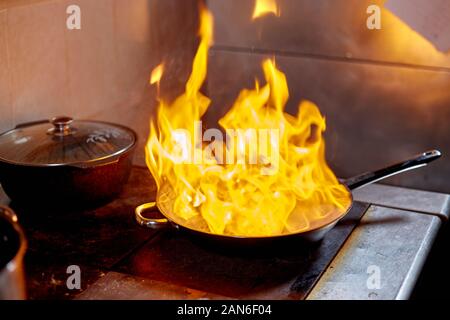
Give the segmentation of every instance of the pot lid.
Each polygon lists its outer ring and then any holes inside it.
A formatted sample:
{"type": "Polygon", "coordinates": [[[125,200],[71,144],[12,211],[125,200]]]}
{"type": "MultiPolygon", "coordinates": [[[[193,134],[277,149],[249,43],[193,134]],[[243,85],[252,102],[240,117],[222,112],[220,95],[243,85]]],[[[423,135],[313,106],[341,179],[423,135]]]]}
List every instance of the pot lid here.
{"type": "Polygon", "coordinates": [[[16,164],[38,166],[58,166],[67,165],[84,167],[94,164],[111,161],[132,148],[135,144],[137,139],[134,131],[126,127],[109,123],[96,121],[74,120],[69,117],[56,117],[48,121],[43,121],[21,125],[12,130],[0,135],[0,161],[16,164]]]}

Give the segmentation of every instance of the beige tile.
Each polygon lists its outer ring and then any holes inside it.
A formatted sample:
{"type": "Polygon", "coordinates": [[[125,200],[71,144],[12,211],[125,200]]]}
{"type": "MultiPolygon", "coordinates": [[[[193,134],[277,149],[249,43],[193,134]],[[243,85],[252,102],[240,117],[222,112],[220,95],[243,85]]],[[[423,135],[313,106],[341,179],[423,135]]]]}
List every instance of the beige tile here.
{"type": "MultiPolygon", "coordinates": [[[[135,159],[136,164],[144,165],[144,147],[149,125],[148,121],[155,101],[155,93],[148,84],[148,78],[152,65],[157,61],[156,56],[151,47],[151,35],[149,1],[139,0],[132,1],[108,0],[92,1],[86,0],[77,2],[81,9],[82,19],[81,30],[66,30],[66,36],[68,43],[69,70],[70,78],[69,83],[75,117],[86,118],[113,122],[131,127],[137,132],[140,139],[135,159]]],[[[67,5],[72,2],[66,1],[67,5]]]]}
{"type": "MultiPolygon", "coordinates": [[[[289,82],[290,94],[288,112],[295,114],[300,99],[308,99],[317,103],[327,120],[327,159],[340,177],[347,177],[378,168],[428,149],[439,148],[445,156],[428,167],[391,178],[388,183],[421,189],[450,192],[450,163],[447,158],[450,153],[450,134],[448,123],[450,116],[450,73],[425,71],[416,69],[301,58],[277,57],[277,64],[286,74],[289,82]]],[[[209,92],[214,101],[207,116],[210,125],[214,125],[216,121],[232,103],[242,87],[253,87],[254,77],[258,76],[262,81],[260,63],[264,57],[257,55],[216,51],[211,58],[209,74],[209,92]]]]}
{"type": "MultiPolygon", "coordinates": [[[[150,47],[150,34],[148,1],[137,0],[132,2],[128,1],[104,0],[93,1],[87,0],[82,0],[77,2],[81,9],[82,22],[81,30],[65,30],[68,45],[69,83],[71,99],[75,117],[98,119],[117,122],[125,124],[130,122],[130,116],[135,114],[132,109],[140,103],[146,90],[149,90],[148,79],[151,65],[150,61],[153,53],[150,47]]],[[[71,0],[65,1],[66,5],[72,4],[71,0]]]]}
{"type": "Polygon", "coordinates": [[[1,0],[0,3],[0,10],[14,7],[25,6],[30,6],[28,5],[36,4],[42,2],[49,2],[53,0],[1,0]]]}
{"type": "Polygon", "coordinates": [[[0,10],[1,10],[18,6],[23,6],[27,5],[34,4],[41,2],[52,1],[50,0],[3,0],[1,1],[0,2],[0,10]]]}
{"type": "Polygon", "coordinates": [[[128,103],[128,104],[121,106],[114,113],[107,109],[98,112],[96,116],[97,119],[101,119],[115,123],[118,123],[132,128],[138,134],[138,142],[134,160],[134,164],[145,166],[145,154],[144,152],[145,144],[147,140],[149,132],[149,123],[151,111],[156,107],[155,98],[153,93],[149,91],[144,95],[139,103],[133,104],[128,103]]]}
{"type": "Polygon", "coordinates": [[[391,62],[450,67],[450,53],[442,53],[438,51],[424,38],[412,30],[403,22],[387,10],[382,9],[382,30],[368,30],[366,26],[367,8],[370,4],[379,4],[382,8],[385,0],[338,0],[328,1],[306,0],[278,0],[281,12],[281,17],[265,16],[253,22],[251,20],[255,0],[209,0],[208,4],[215,17],[215,44],[221,46],[232,46],[261,49],[286,51],[290,52],[333,56],[375,60],[391,62]]]}
{"type": "MultiPolygon", "coordinates": [[[[196,0],[182,1],[169,0],[165,1],[145,0],[101,0],[95,1],[81,0],[76,2],[81,7],[82,23],[81,30],[65,30],[68,49],[70,101],[76,117],[102,120],[114,122],[129,126],[137,131],[140,139],[136,160],[137,164],[144,164],[144,146],[148,133],[150,116],[156,105],[156,90],[148,84],[151,69],[164,60],[167,64],[165,79],[162,85],[164,93],[169,97],[176,89],[182,88],[192,61],[197,23],[197,9],[196,0]]],[[[65,5],[72,4],[69,0],[64,0],[65,5]]]]}
{"type": "Polygon", "coordinates": [[[151,70],[161,62],[165,62],[165,73],[161,85],[161,95],[166,99],[171,99],[179,94],[183,89],[190,70],[193,55],[196,47],[195,43],[197,24],[197,0],[187,0],[183,1],[173,0],[160,1],[156,0],[136,0],[132,2],[125,0],[115,0],[115,9],[114,14],[116,31],[114,40],[118,73],[118,85],[120,93],[119,104],[113,113],[104,110],[98,116],[107,118],[111,121],[117,122],[127,125],[137,131],[139,138],[138,149],[136,154],[135,163],[141,165],[145,165],[144,148],[149,129],[149,120],[156,107],[156,91],[154,86],[150,86],[148,82],[151,70]]]}
{"type": "MultiPolygon", "coordinates": [[[[126,0],[114,0],[114,9],[113,16],[115,24],[114,43],[114,50],[116,59],[117,81],[118,101],[119,107],[123,113],[127,113],[128,109],[135,105],[140,103],[145,93],[151,89],[148,83],[149,76],[151,68],[158,62],[158,52],[152,48],[151,35],[152,28],[151,19],[150,0],[136,0],[131,2],[126,0]]],[[[144,114],[140,116],[149,116],[150,109],[144,114]]]]}
{"type": "Polygon", "coordinates": [[[13,117],[12,94],[11,81],[10,76],[7,41],[7,31],[6,24],[7,16],[7,12],[7,10],[0,11],[0,133],[11,128],[13,124],[13,117]]]}
{"type": "Polygon", "coordinates": [[[16,123],[35,120],[42,118],[48,118],[61,113],[69,113],[68,108],[67,76],[64,35],[65,21],[65,9],[59,2],[52,1],[39,3],[27,6],[8,8],[8,33],[12,78],[14,89],[14,117],[16,123]]]}
{"type": "Polygon", "coordinates": [[[124,124],[134,129],[137,133],[139,138],[137,150],[135,157],[135,165],[145,165],[144,145],[148,135],[150,115],[155,105],[156,92],[148,83],[149,75],[152,68],[160,62],[159,48],[152,47],[152,30],[158,26],[152,25],[151,12],[151,0],[136,0],[131,2],[126,0],[114,0],[114,19],[115,25],[114,44],[117,71],[120,76],[117,79],[117,86],[120,93],[116,112],[110,114],[106,109],[99,115],[112,121],[124,124]]]}
{"type": "Polygon", "coordinates": [[[196,45],[197,17],[198,5],[196,0],[187,0],[183,1],[173,0],[160,1],[156,0],[136,0],[132,2],[125,0],[115,0],[115,43],[117,69],[119,74],[118,85],[120,91],[119,104],[114,113],[105,110],[98,116],[107,117],[112,121],[125,124],[136,130],[140,139],[135,160],[136,164],[145,165],[144,156],[144,148],[149,129],[149,120],[156,107],[156,92],[155,87],[148,84],[149,76],[152,69],[161,62],[165,62],[165,73],[161,85],[161,95],[166,99],[170,100],[179,94],[183,89],[190,70],[196,45]]]}
{"type": "MultiPolygon", "coordinates": [[[[97,114],[103,110],[107,109],[114,113],[120,95],[117,78],[121,76],[117,71],[114,43],[113,0],[80,0],[75,3],[81,7],[81,30],[72,30],[64,29],[67,45],[67,49],[70,101],[74,116],[80,118],[96,118],[97,114]]],[[[69,0],[63,2],[65,8],[74,2],[69,0]]]]}

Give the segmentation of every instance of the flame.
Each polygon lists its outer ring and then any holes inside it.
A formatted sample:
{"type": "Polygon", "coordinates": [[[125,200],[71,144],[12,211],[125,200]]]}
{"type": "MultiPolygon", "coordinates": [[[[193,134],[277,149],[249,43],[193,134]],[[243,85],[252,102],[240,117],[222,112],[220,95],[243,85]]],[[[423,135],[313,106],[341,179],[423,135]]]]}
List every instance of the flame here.
{"type": "Polygon", "coordinates": [[[244,236],[265,236],[304,231],[323,225],[335,219],[348,209],[351,203],[351,197],[346,187],[340,184],[325,160],[325,146],[322,134],[326,128],[325,121],[316,105],[308,101],[301,102],[296,117],[284,112],[289,93],[286,77],[277,67],[274,60],[265,60],[262,64],[266,82],[262,88],[257,81],[254,90],[243,89],[231,109],[219,122],[222,129],[212,132],[219,139],[225,130],[226,143],[218,139],[206,139],[200,121],[211,101],[200,92],[207,73],[208,52],[213,40],[213,16],[203,7],[200,17],[201,21],[199,33],[201,40],[184,93],[172,103],[168,104],[161,100],[156,117],[150,124],[150,133],[146,148],[146,162],[158,186],[158,195],[170,190],[173,194],[162,198],[170,199],[170,217],[179,223],[195,229],[217,234],[244,236]],[[205,146],[205,140],[212,142],[205,146]]]}
{"type": "Polygon", "coordinates": [[[278,6],[276,2],[276,0],[255,0],[255,4],[252,18],[253,20],[271,13],[278,17],[280,16],[280,11],[278,6]]]}
{"type": "Polygon", "coordinates": [[[150,84],[155,84],[159,83],[161,79],[164,72],[164,63],[162,63],[160,64],[152,70],[150,80],[150,84]]]}

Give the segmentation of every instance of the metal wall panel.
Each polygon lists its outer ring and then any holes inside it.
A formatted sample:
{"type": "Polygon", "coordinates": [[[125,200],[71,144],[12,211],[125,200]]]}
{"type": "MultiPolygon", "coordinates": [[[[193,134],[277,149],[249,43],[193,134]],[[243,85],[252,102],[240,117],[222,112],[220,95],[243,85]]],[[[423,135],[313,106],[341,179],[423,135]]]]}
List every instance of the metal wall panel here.
{"type": "Polygon", "coordinates": [[[450,68],[450,54],[437,51],[428,41],[383,7],[385,0],[277,0],[280,10],[280,19],[271,14],[251,21],[255,0],[209,0],[208,4],[215,17],[215,44],[219,47],[239,47],[288,52],[338,57],[346,59],[383,61],[391,63],[398,63],[450,68]],[[366,22],[368,17],[367,10],[368,6],[373,4],[379,5],[382,9],[381,20],[381,30],[368,30],[366,22]]]}
{"type": "MultiPolygon", "coordinates": [[[[384,66],[361,63],[352,63],[323,59],[277,56],[276,61],[280,69],[286,73],[290,89],[290,98],[287,109],[291,113],[297,113],[298,102],[302,99],[308,99],[318,104],[327,121],[326,144],[329,163],[339,176],[347,177],[380,167],[432,148],[440,148],[445,156],[428,167],[390,178],[387,183],[416,188],[450,193],[450,162],[447,157],[450,153],[450,130],[447,123],[450,118],[450,72],[437,72],[392,66],[384,66]]],[[[261,70],[261,61],[268,56],[254,54],[212,50],[210,61],[208,91],[214,101],[206,116],[209,125],[213,126],[219,117],[229,108],[241,89],[254,87],[254,76],[263,81],[261,70]]]]}

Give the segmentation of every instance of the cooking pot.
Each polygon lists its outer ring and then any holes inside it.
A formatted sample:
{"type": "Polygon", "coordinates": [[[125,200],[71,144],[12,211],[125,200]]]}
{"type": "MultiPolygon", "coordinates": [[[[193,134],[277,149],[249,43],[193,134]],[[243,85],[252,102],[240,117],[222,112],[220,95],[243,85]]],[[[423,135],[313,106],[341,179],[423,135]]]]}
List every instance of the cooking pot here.
{"type": "MultiPolygon", "coordinates": [[[[193,236],[203,242],[211,243],[218,246],[249,247],[272,245],[280,241],[293,240],[299,240],[311,243],[321,240],[351,209],[351,205],[337,217],[330,214],[331,219],[321,221],[321,225],[314,228],[292,233],[283,233],[279,235],[263,236],[238,236],[222,234],[216,234],[203,230],[192,228],[181,221],[173,211],[173,207],[176,196],[173,190],[168,183],[163,183],[158,191],[156,202],[147,203],[137,207],[135,211],[135,216],[136,220],[139,225],[154,229],[159,228],[174,228],[193,236]],[[151,218],[143,216],[145,213],[156,212],[162,214],[163,218],[151,218]]],[[[346,180],[342,182],[351,195],[351,191],[399,173],[421,167],[426,165],[430,162],[440,158],[441,154],[438,150],[431,150],[415,156],[409,159],[375,171],[365,173],[346,180]]],[[[353,203],[353,197],[350,202],[353,203]]]]}
{"type": "Polygon", "coordinates": [[[18,223],[17,217],[12,210],[6,207],[0,206],[0,300],[14,300],[25,299],[25,287],[23,267],[23,259],[26,248],[26,241],[22,230],[18,223]]]}
{"type": "Polygon", "coordinates": [[[93,206],[101,204],[114,199],[121,191],[128,178],[131,171],[133,155],[137,140],[137,134],[131,129],[120,125],[98,121],[76,120],[66,116],[20,125],[14,129],[0,135],[0,182],[6,194],[16,203],[27,205],[50,207],[57,206],[64,204],[66,208],[93,206]]]}

